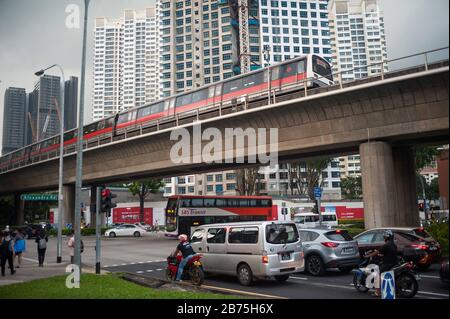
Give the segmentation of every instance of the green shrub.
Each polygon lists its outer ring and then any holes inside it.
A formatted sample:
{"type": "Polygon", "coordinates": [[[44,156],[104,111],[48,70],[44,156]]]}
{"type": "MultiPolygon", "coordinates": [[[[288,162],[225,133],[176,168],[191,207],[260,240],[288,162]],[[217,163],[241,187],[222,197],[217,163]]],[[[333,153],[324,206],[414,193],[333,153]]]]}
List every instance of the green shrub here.
{"type": "Polygon", "coordinates": [[[447,223],[434,223],[429,226],[426,229],[435,240],[440,244],[442,251],[442,255],[446,257],[449,255],[449,224],[447,223]]]}

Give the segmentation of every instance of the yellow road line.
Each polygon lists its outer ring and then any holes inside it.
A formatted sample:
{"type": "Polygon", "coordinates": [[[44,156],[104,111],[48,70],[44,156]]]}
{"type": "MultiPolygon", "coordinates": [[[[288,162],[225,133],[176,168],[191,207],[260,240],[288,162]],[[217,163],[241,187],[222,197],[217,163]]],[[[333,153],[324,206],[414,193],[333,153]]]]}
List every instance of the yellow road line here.
{"type": "Polygon", "coordinates": [[[280,299],[289,299],[287,298],[278,296],[270,295],[263,294],[245,291],[238,290],[226,288],[218,287],[215,286],[201,285],[201,287],[219,290],[236,293],[251,295],[269,298],[280,299]]]}

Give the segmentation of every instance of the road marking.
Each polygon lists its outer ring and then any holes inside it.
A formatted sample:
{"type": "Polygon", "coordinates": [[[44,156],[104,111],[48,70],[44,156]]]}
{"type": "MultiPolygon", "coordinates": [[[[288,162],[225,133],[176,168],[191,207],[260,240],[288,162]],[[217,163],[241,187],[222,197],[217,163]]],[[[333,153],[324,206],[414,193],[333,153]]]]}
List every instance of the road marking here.
{"type": "Polygon", "coordinates": [[[39,261],[35,259],[28,258],[24,257],[21,258],[24,260],[30,261],[34,262],[39,263],[39,261]]]}
{"type": "Polygon", "coordinates": [[[136,262],[132,262],[132,263],[129,264],[132,265],[136,264],[136,262]]]}
{"type": "Polygon", "coordinates": [[[142,261],[137,263],[142,264],[145,262],[142,261]]]}
{"type": "Polygon", "coordinates": [[[112,266],[106,265],[104,265],[103,268],[107,268],[112,266]]]}
{"type": "Polygon", "coordinates": [[[122,264],[120,265],[122,266],[126,266],[128,264],[124,263],[122,264]]]}
{"type": "Polygon", "coordinates": [[[162,271],[164,269],[158,268],[160,269],[156,269],[155,271],[162,271]]]}
{"type": "Polygon", "coordinates": [[[449,295],[447,294],[443,294],[430,292],[422,291],[418,291],[418,294],[424,294],[433,295],[445,297],[449,297],[449,295]]]}
{"type": "Polygon", "coordinates": [[[304,277],[300,277],[290,276],[291,279],[304,280],[309,280],[309,279],[304,277]]]}
{"type": "Polygon", "coordinates": [[[146,270],[146,272],[153,272],[153,270],[146,270]]]}
{"type": "Polygon", "coordinates": [[[138,271],[135,273],[139,274],[144,273],[144,271],[138,271]]]}
{"type": "Polygon", "coordinates": [[[117,267],[119,265],[115,264],[110,267],[117,267]]]}
{"type": "Polygon", "coordinates": [[[242,294],[258,296],[263,297],[279,299],[289,299],[289,298],[271,295],[262,294],[239,290],[232,289],[219,287],[206,285],[202,285],[202,287],[218,290],[230,292],[238,293],[242,294]]]}
{"type": "Polygon", "coordinates": [[[441,277],[437,276],[423,275],[419,274],[419,277],[423,278],[427,278],[440,279],[440,278],[441,277]]]}

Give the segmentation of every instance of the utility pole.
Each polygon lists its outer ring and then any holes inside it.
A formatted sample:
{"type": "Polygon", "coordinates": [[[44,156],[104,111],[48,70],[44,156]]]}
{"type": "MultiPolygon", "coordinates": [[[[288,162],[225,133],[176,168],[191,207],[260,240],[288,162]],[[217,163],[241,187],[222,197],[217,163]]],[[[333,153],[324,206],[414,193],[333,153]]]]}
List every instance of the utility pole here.
{"type": "Polygon", "coordinates": [[[76,167],[75,197],[75,249],[75,264],[78,265],[80,278],[82,273],[81,264],[81,224],[81,200],[82,178],[83,152],[83,133],[84,111],[84,96],[85,88],[86,54],[87,26],[88,16],[89,0],[85,0],[84,22],[83,33],[82,61],[81,70],[80,98],[79,111],[77,142],[76,167]]]}

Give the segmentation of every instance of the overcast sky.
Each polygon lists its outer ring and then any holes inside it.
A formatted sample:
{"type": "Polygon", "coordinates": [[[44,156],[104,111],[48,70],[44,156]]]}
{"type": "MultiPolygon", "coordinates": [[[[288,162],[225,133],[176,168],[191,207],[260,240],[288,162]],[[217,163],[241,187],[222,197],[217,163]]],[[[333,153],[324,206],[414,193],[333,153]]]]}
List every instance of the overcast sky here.
{"type": "MultiPolygon", "coordinates": [[[[65,11],[68,5],[75,4],[81,8],[81,17],[83,13],[84,0],[0,0],[0,142],[2,137],[4,90],[9,87],[24,87],[28,93],[32,90],[37,79],[33,73],[42,68],[56,63],[61,65],[64,69],[66,78],[72,75],[80,77],[82,38],[82,29],[68,29],[65,23],[67,15],[65,11]]],[[[449,0],[379,0],[380,7],[384,11],[388,58],[391,59],[419,52],[449,46],[449,0]]],[[[94,17],[104,16],[111,18],[117,18],[121,16],[124,9],[132,9],[141,10],[148,6],[154,5],[155,0],[91,0],[89,12],[85,105],[85,122],[90,121],[92,81],[92,42],[94,17]]],[[[59,75],[58,70],[54,69],[50,74],[59,75]]]]}

